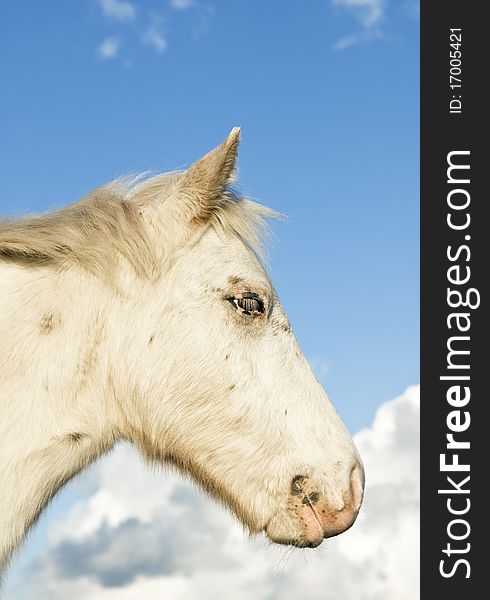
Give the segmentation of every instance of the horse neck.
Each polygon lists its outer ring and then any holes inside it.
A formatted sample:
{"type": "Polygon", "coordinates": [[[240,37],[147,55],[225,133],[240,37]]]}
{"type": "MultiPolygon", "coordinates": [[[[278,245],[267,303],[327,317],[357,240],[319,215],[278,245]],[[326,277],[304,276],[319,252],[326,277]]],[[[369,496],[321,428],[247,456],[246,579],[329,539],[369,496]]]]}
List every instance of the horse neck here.
{"type": "Polygon", "coordinates": [[[108,352],[102,287],[91,279],[75,271],[56,274],[44,268],[27,269],[0,263],[0,474],[0,570],[41,511],[62,485],[112,445],[115,440],[115,428],[106,400],[108,394],[108,352]]]}

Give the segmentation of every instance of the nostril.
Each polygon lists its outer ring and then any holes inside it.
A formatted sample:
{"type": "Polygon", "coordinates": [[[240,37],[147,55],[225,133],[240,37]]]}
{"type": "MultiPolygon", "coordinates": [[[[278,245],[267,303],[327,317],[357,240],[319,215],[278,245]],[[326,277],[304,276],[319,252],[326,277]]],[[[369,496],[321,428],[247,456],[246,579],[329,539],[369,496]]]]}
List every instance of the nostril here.
{"type": "Polygon", "coordinates": [[[303,494],[307,483],[307,478],[303,475],[297,475],[292,479],[290,490],[293,495],[297,496],[303,494]]]}
{"type": "Polygon", "coordinates": [[[318,492],[314,491],[309,494],[304,496],[302,500],[302,503],[310,506],[317,503],[318,502],[320,498],[320,494],[318,492]]]}

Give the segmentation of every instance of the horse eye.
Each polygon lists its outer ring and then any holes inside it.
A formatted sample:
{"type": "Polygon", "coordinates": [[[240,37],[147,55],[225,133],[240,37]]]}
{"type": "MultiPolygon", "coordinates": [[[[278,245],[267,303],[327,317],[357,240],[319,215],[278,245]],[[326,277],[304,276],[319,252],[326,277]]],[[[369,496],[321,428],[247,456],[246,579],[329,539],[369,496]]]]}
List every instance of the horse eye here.
{"type": "Polygon", "coordinates": [[[257,294],[251,292],[247,292],[242,294],[238,297],[231,297],[226,299],[233,304],[240,313],[250,315],[258,315],[264,313],[264,303],[257,294]]]}

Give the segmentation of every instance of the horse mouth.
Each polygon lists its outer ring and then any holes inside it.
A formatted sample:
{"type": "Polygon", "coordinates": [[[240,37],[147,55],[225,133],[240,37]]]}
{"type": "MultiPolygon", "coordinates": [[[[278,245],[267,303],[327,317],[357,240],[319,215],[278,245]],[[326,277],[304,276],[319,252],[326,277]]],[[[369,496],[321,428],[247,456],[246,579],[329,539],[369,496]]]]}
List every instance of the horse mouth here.
{"type": "Polygon", "coordinates": [[[268,538],[273,542],[277,544],[286,545],[302,548],[314,548],[319,546],[325,537],[323,528],[313,508],[306,506],[298,511],[292,510],[290,507],[279,516],[274,517],[265,528],[265,532],[268,538]]]}

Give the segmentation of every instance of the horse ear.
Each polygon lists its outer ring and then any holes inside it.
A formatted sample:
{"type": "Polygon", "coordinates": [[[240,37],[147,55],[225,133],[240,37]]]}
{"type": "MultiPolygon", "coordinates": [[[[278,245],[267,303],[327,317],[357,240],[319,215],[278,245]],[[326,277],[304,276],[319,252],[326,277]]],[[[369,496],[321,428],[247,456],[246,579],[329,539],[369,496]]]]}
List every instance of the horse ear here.
{"type": "Polygon", "coordinates": [[[220,199],[227,186],[233,181],[240,137],[240,129],[235,127],[223,143],[193,164],[185,171],[179,184],[179,193],[188,201],[191,212],[191,221],[197,223],[207,221],[211,216],[220,203],[220,199]]]}

